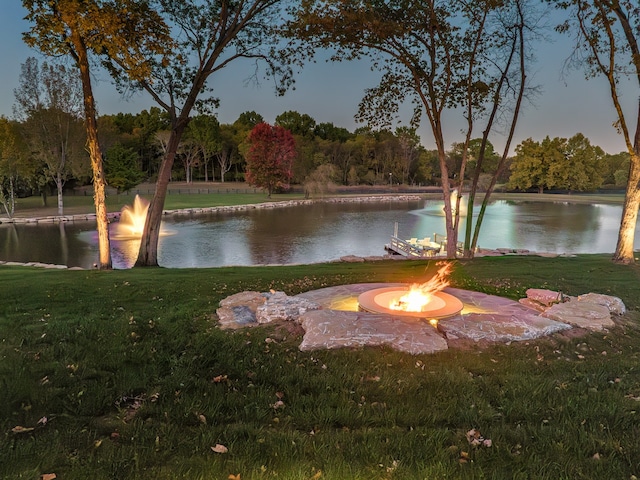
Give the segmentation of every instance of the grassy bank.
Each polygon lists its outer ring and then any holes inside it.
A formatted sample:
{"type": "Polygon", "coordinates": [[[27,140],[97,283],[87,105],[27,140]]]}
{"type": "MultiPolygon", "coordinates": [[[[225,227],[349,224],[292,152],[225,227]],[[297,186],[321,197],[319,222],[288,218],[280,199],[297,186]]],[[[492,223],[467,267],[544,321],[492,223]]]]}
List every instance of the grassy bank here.
{"type": "Polygon", "coordinates": [[[612,331],[579,335],[560,335],[520,344],[487,346],[412,357],[384,348],[299,352],[300,331],[292,326],[267,326],[230,332],[217,329],[213,313],[221,299],[242,290],[282,290],[290,294],[326,286],[356,282],[419,281],[435,268],[427,262],[396,262],[275,267],[203,269],[136,269],[125,271],[63,271],[0,267],[1,296],[0,309],[0,370],[1,478],[34,478],[54,472],[59,479],[432,479],[436,478],[555,479],[633,478],[640,475],[639,413],[640,403],[639,267],[613,265],[605,255],[570,258],[507,257],[478,259],[456,264],[452,285],[518,298],[530,287],[552,288],[571,295],[592,291],[620,296],[631,310],[612,331]],[[476,428],[492,445],[471,446],[466,434],[476,428]]]}
{"type": "MultiPolygon", "coordinates": [[[[229,205],[244,205],[304,198],[303,194],[273,194],[270,200],[265,193],[246,193],[244,188],[240,192],[236,192],[232,189],[227,193],[187,193],[186,188],[183,193],[167,193],[164,209],[171,210],[185,208],[199,208],[229,205]]],[[[57,215],[57,205],[55,196],[47,199],[47,207],[43,207],[41,197],[28,197],[17,200],[15,216],[23,218],[53,216],[57,215]]],[[[64,213],[68,215],[77,214],[94,213],[95,209],[91,191],[86,195],[73,195],[64,197],[64,213]]],[[[118,212],[126,205],[132,205],[135,195],[124,194],[118,195],[112,194],[107,197],[106,204],[109,212],[118,212]]],[[[149,194],[144,194],[140,197],[150,200],[153,196],[149,194]]]]}
{"type": "MultiPolygon", "coordinates": [[[[164,207],[167,211],[185,208],[201,208],[228,205],[242,205],[291,200],[304,198],[303,193],[273,194],[270,200],[264,193],[243,183],[195,183],[191,184],[177,183],[170,185],[164,207]]],[[[513,193],[493,193],[492,200],[533,201],[544,201],[582,203],[622,204],[624,196],[620,194],[547,194],[513,193]]],[[[17,199],[15,216],[23,218],[53,216],[57,215],[56,197],[49,197],[45,208],[40,197],[29,197],[17,199]]],[[[64,211],[66,215],[91,213],[95,211],[92,197],[93,193],[91,189],[86,187],[72,195],[64,195],[64,211]]],[[[111,191],[106,200],[108,211],[113,212],[120,211],[124,206],[133,204],[134,194],[117,194],[111,191]]],[[[151,200],[154,185],[143,185],[139,191],[145,192],[139,196],[151,200]]],[[[442,199],[440,193],[423,193],[424,198],[442,199]]],[[[354,192],[358,195],[366,195],[359,186],[354,192]]],[[[394,190],[390,189],[388,194],[393,194],[394,190]]],[[[477,200],[482,202],[482,195],[477,200]]],[[[5,216],[2,210],[0,217],[5,216]]],[[[341,193],[342,196],[350,193],[341,193]]]]}

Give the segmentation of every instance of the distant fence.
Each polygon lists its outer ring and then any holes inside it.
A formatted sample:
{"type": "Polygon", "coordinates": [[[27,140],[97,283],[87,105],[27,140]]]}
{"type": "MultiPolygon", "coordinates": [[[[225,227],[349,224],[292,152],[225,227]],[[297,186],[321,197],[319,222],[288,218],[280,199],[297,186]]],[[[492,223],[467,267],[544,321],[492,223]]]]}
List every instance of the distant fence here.
{"type": "MultiPolygon", "coordinates": [[[[262,193],[262,189],[252,188],[215,188],[217,187],[203,188],[184,187],[180,188],[169,188],[166,193],[171,195],[208,194],[249,194],[262,193]]],[[[137,188],[118,193],[115,189],[107,188],[107,195],[117,195],[126,196],[145,195],[149,196],[155,193],[155,187],[150,187],[146,188],[137,188]]],[[[65,193],[71,196],[94,196],[93,189],[75,189],[65,193]]]]}
{"type": "MultiPolygon", "coordinates": [[[[392,187],[384,186],[363,186],[347,187],[339,186],[327,193],[342,195],[340,194],[359,195],[384,194],[414,194],[437,193],[441,192],[440,187],[429,187],[407,186],[400,185],[392,187]]],[[[175,195],[206,194],[249,194],[266,193],[263,189],[247,186],[245,183],[238,187],[233,187],[219,184],[208,186],[194,184],[190,185],[186,184],[181,184],[180,186],[168,187],[167,194],[175,195]]],[[[107,187],[107,195],[122,195],[127,196],[144,195],[149,196],[155,194],[155,185],[150,184],[130,189],[125,192],[118,193],[115,189],[107,187]]],[[[94,196],[93,188],[89,187],[83,187],[64,192],[65,194],[73,196],[94,196]]],[[[301,194],[305,193],[305,188],[299,184],[291,187],[288,193],[296,193],[301,194]]]]}

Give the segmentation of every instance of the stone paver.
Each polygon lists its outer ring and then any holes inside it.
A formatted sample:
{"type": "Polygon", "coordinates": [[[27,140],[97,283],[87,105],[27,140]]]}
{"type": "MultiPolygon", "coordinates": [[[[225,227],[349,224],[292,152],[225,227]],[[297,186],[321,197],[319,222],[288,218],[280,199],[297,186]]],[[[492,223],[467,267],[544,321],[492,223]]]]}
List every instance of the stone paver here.
{"type": "Polygon", "coordinates": [[[614,326],[609,309],[607,306],[574,300],[553,305],[540,315],[553,319],[560,320],[574,326],[591,330],[597,331],[614,326]]]}
{"type": "Polygon", "coordinates": [[[426,354],[448,349],[448,345],[446,341],[433,326],[426,322],[418,321],[407,321],[401,318],[387,315],[358,312],[323,310],[309,311],[300,317],[300,322],[305,331],[302,343],[299,348],[304,351],[311,350],[386,345],[400,351],[412,354],[426,354]]]}

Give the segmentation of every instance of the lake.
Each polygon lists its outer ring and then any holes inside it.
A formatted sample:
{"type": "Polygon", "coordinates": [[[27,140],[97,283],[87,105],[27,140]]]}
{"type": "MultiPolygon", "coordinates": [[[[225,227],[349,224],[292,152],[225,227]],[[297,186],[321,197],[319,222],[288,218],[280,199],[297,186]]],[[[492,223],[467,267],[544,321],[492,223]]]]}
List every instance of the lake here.
{"type": "MultiPolygon", "coordinates": [[[[166,267],[208,267],[277,264],[302,264],[331,261],[346,255],[371,256],[385,254],[384,245],[389,243],[396,221],[400,238],[422,237],[445,232],[442,201],[433,200],[368,203],[316,203],[312,205],[192,215],[168,215],[163,218],[163,229],[168,232],[159,239],[159,265],[166,267]]],[[[483,248],[513,248],[555,253],[614,253],[622,206],[601,204],[575,204],[563,202],[495,201],[487,208],[478,244],[483,248]]],[[[97,235],[94,221],[53,224],[0,224],[0,261],[39,262],[91,268],[98,258],[97,235]]],[[[139,241],[134,239],[112,239],[113,268],[129,268],[135,260],[139,241]]],[[[640,241],[640,233],[636,229],[636,249],[640,241]]],[[[461,241],[465,225],[461,222],[461,241]]]]}

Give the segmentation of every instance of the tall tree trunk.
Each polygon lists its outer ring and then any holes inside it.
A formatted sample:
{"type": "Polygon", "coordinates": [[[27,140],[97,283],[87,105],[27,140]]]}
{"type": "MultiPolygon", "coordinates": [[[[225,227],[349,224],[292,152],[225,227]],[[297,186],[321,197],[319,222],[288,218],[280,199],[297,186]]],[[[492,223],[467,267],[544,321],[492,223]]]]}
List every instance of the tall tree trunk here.
{"type": "Polygon", "coordinates": [[[166,153],[161,164],[156,185],[155,193],[150,203],[143,231],[138,257],[134,266],[158,266],[158,245],[162,215],[169,182],[171,178],[172,169],[180,139],[188,122],[188,119],[179,119],[172,130],[167,146],[166,153]]]}
{"type": "Polygon", "coordinates": [[[634,251],[634,239],[640,205],[640,156],[637,152],[631,157],[629,179],[627,185],[621,220],[616,248],[613,258],[614,263],[631,264],[635,262],[634,251]]]}
{"type": "Polygon", "coordinates": [[[474,228],[473,223],[473,212],[476,192],[480,176],[480,168],[485,155],[489,132],[492,127],[501,102],[499,97],[494,97],[493,106],[486,129],[483,134],[479,157],[476,167],[468,204],[465,243],[465,257],[474,258],[480,231],[488,204],[498,179],[505,167],[508,158],[510,146],[514,136],[527,83],[526,56],[524,31],[526,26],[523,11],[519,2],[515,2],[518,14],[519,21],[513,28],[518,32],[514,37],[504,71],[500,77],[499,84],[496,88],[496,94],[500,95],[503,90],[503,86],[507,79],[516,49],[519,51],[519,75],[520,79],[517,98],[512,115],[507,138],[501,158],[493,174],[489,185],[485,193],[474,228]],[[474,235],[469,243],[469,238],[472,227],[474,235]]]}
{"type": "Polygon", "coordinates": [[[63,201],[63,183],[62,176],[60,172],[58,172],[55,180],[57,192],[57,203],[58,215],[62,216],[64,212],[63,201]]]}
{"type": "Polygon", "coordinates": [[[104,172],[102,154],[98,139],[98,130],[96,116],[96,109],[92,89],[87,51],[83,41],[76,30],[72,30],[72,41],[77,55],[76,59],[81,75],[88,147],[91,161],[94,191],[94,201],[98,234],[99,254],[99,269],[112,269],[112,262],[110,252],[109,226],[105,198],[106,182],[104,172]]]}

